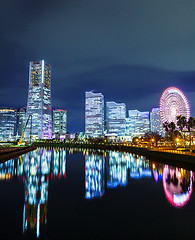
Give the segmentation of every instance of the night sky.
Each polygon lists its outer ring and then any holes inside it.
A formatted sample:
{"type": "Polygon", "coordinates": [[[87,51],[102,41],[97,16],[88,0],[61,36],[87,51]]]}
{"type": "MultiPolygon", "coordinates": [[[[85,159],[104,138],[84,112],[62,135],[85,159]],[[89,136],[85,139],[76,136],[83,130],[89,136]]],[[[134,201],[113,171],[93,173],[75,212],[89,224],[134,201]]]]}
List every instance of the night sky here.
{"type": "Polygon", "coordinates": [[[126,102],[127,109],[137,109],[141,111],[149,111],[153,107],[158,107],[161,94],[167,87],[174,86],[183,91],[187,98],[191,107],[191,115],[195,117],[195,0],[83,0],[0,0],[0,26],[1,30],[0,39],[0,79],[1,83],[0,92],[0,107],[21,107],[27,104],[29,62],[44,60],[52,66],[52,107],[68,109],[68,132],[84,131],[84,97],[85,91],[94,90],[103,94],[106,101],[126,102]]]}

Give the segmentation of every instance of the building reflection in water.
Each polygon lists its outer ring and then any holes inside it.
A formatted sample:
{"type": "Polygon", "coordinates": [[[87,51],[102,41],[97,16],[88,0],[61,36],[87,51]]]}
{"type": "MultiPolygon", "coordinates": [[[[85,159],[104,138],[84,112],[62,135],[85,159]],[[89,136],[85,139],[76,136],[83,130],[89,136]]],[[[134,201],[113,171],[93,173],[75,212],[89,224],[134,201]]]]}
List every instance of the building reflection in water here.
{"type": "Polygon", "coordinates": [[[31,152],[24,157],[23,162],[23,171],[25,178],[25,198],[23,214],[23,233],[29,229],[36,229],[36,234],[38,238],[40,234],[40,224],[47,222],[47,210],[48,192],[49,178],[51,158],[51,151],[37,150],[38,151],[31,152]]]}
{"type": "Polygon", "coordinates": [[[14,166],[14,160],[10,160],[4,163],[0,164],[0,180],[7,180],[12,178],[16,173],[16,168],[14,166]]]}
{"type": "MultiPolygon", "coordinates": [[[[163,187],[166,197],[173,207],[182,207],[187,204],[191,196],[193,189],[194,173],[181,168],[172,167],[147,160],[143,157],[129,153],[111,152],[96,152],[88,150],[84,150],[85,158],[85,199],[101,198],[104,194],[107,188],[125,187],[131,179],[153,178],[157,183],[161,181],[163,182],[163,187]]],[[[47,221],[47,212],[48,194],[49,182],[53,179],[66,178],[66,150],[62,149],[54,149],[50,150],[41,148],[21,156],[20,158],[10,160],[4,163],[0,164],[0,180],[8,180],[16,177],[24,182],[25,196],[23,214],[23,233],[33,232],[38,237],[40,236],[41,228],[43,228],[47,221]]],[[[69,150],[70,154],[74,153],[73,149],[69,150]]]]}
{"type": "Polygon", "coordinates": [[[118,186],[126,186],[127,182],[127,161],[129,160],[125,154],[118,152],[114,152],[110,151],[108,155],[108,159],[107,176],[107,187],[110,188],[114,188],[118,186]]]}
{"type": "Polygon", "coordinates": [[[152,172],[149,163],[148,159],[147,161],[143,156],[140,156],[128,153],[129,154],[126,154],[129,159],[128,169],[129,169],[130,178],[138,179],[143,178],[151,178],[152,176],[152,172]]]}
{"type": "Polygon", "coordinates": [[[188,171],[184,169],[175,167],[170,167],[166,164],[163,169],[163,186],[166,197],[171,204],[175,207],[183,207],[189,200],[191,196],[193,189],[193,179],[194,175],[192,171],[188,171]]]}
{"type": "Polygon", "coordinates": [[[156,183],[163,180],[163,187],[166,197],[171,204],[175,207],[181,207],[185,205],[189,200],[191,196],[194,176],[193,172],[182,169],[183,168],[170,167],[166,165],[155,163],[145,159],[144,157],[135,155],[130,153],[125,153],[109,151],[110,152],[100,152],[96,153],[88,151],[85,151],[85,195],[87,199],[102,197],[105,189],[108,188],[125,187],[130,179],[153,178],[156,183]]]}
{"type": "Polygon", "coordinates": [[[25,198],[23,212],[23,233],[29,232],[33,232],[36,234],[36,238],[40,236],[41,227],[43,227],[47,222],[47,212],[48,194],[49,180],[56,177],[58,178],[62,177],[66,177],[66,151],[57,149],[53,150],[38,149],[34,151],[21,156],[20,159],[10,160],[0,165],[0,179],[9,179],[16,176],[24,182],[25,198]]]}
{"type": "Polygon", "coordinates": [[[85,195],[86,199],[88,199],[100,197],[104,194],[105,187],[104,174],[104,167],[105,159],[104,154],[96,154],[93,152],[86,151],[85,154],[85,195]]]}

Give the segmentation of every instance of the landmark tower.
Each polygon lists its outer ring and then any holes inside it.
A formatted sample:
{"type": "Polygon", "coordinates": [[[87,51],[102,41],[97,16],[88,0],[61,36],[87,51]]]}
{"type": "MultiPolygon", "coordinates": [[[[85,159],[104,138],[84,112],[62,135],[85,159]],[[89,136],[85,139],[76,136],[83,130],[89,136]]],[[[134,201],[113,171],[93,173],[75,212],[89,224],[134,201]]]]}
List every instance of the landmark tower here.
{"type": "MultiPolygon", "coordinates": [[[[46,139],[51,138],[52,134],[52,122],[51,99],[51,67],[49,64],[45,64],[44,60],[37,62],[30,62],[29,71],[29,83],[28,98],[26,116],[26,121],[30,114],[32,117],[32,138],[37,139],[46,139]]],[[[30,130],[30,126],[28,126],[26,132],[25,137],[29,137],[30,130]]]]}

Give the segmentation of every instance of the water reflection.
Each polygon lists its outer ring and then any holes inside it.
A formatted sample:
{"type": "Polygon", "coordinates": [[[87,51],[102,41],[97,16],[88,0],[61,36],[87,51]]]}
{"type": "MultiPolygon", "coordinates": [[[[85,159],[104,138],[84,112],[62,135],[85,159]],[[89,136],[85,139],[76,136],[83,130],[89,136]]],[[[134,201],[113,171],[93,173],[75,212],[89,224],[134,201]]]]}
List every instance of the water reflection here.
{"type": "Polygon", "coordinates": [[[30,153],[23,157],[23,167],[22,172],[25,178],[24,184],[25,192],[25,198],[23,214],[23,232],[32,229],[36,229],[36,234],[38,238],[40,234],[40,225],[47,222],[47,210],[48,192],[49,178],[51,158],[51,151],[39,150],[41,151],[35,151],[30,153]]]}
{"type": "Polygon", "coordinates": [[[191,196],[193,189],[192,185],[193,183],[193,176],[194,176],[192,171],[188,171],[184,169],[175,167],[170,167],[167,165],[165,165],[163,171],[163,186],[166,197],[171,204],[176,207],[183,207],[189,200],[191,196]]]}
{"type": "MultiPolygon", "coordinates": [[[[109,151],[105,152],[101,151],[83,150],[85,163],[85,169],[80,171],[85,171],[85,198],[87,199],[102,198],[107,190],[113,191],[114,188],[126,188],[130,184],[141,179],[143,180],[149,178],[155,181],[161,188],[163,182],[163,189],[166,197],[170,204],[175,207],[182,207],[187,204],[191,196],[193,189],[194,173],[181,168],[173,167],[149,161],[144,157],[133,154],[109,151]]],[[[61,178],[66,178],[66,162],[67,153],[74,154],[74,149],[67,150],[63,149],[42,149],[42,148],[21,156],[20,158],[10,160],[0,165],[0,180],[8,180],[13,178],[17,178],[24,182],[24,189],[25,195],[23,213],[23,234],[30,232],[39,237],[42,230],[46,226],[48,213],[47,214],[48,204],[48,192],[50,181],[61,178]]]]}
{"type": "Polygon", "coordinates": [[[163,187],[167,200],[175,207],[182,207],[187,204],[191,196],[193,189],[193,183],[194,175],[192,171],[188,171],[184,169],[161,164],[156,164],[145,159],[144,157],[128,153],[115,152],[111,151],[107,152],[100,152],[96,153],[89,151],[85,151],[85,196],[87,199],[100,198],[104,193],[106,188],[125,187],[130,180],[133,179],[149,178],[154,179],[156,183],[163,181],[163,187]]]}
{"type": "Polygon", "coordinates": [[[108,154],[108,165],[107,170],[108,168],[107,186],[109,188],[114,188],[118,186],[126,186],[127,182],[127,163],[128,159],[124,154],[116,152],[111,152],[111,150],[108,154]]]}
{"type": "Polygon", "coordinates": [[[20,155],[20,159],[10,160],[0,165],[0,179],[9,179],[16,176],[24,182],[25,198],[24,202],[23,215],[23,233],[28,232],[33,232],[36,234],[36,238],[40,236],[41,227],[43,227],[47,222],[47,210],[48,196],[49,180],[53,178],[58,177],[56,178],[66,177],[66,151],[57,149],[53,150],[38,149],[34,151],[21,156],[20,155]]]}
{"type": "Polygon", "coordinates": [[[85,157],[85,197],[88,199],[92,198],[101,197],[104,193],[105,187],[104,176],[104,172],[105,158],[103,154],[95,154],[92,152],[86,152],[85,157]]]}

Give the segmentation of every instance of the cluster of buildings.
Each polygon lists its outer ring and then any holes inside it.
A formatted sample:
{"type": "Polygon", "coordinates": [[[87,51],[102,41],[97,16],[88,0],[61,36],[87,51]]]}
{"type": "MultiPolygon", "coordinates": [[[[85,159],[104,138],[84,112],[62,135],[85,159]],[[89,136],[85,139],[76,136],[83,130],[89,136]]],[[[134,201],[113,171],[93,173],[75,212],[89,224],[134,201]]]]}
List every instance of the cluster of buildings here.
{"type": "Polygon", "coordinates": [[[47,139],[63,137],[66,135],[67,127],[67,111],[63,109],[54,109],[52,112],[51,99],[51,66],[43,60],[38,62],[30,62],[29,69],[29,87],[28,92],[27,107],[23,107],[18,109],[10,108],[0,108],[0,141],[11,140],[19,139],[21,136],[25,128],[26,127],[26,129],[24,137],[28,140],[31,133],[33,139],[47,139]],[[28,119],[31,114],[32,118],[32,125],[31,121],[25,126],[28,119]]]}
{"type": "MultiPolygon", "coordinates": [[[[81,135],[87,138],[113,137],[117,137],[130,140],[135,136],[140,136],[148,132],[153,132],[164,136],[163,123],[172,121],[176,123],[178,114],[179,115],[185,116],[188,121],[190,114],[190,110],[188,102],[183,93],[178,89],[174,87],[170,87],[165,90],[161,97],[159,108],[152,108],[151,111],[142,112],[137,110],[126,110],[126,103],[117,103],[113,101],[104,102],[104,97],[102,93],[96,93],[92,91],[85,92],[85,130],[81,135]]],[[[67,111],[63,109],[52,109],[51,98],[51,68],[50,64],[46,64],[44,60],[37,62],[30,62],[29,69],[29,85],[28,92],[27,107],[23,107],[18,109],[10,108],[0,108],[0,141],[5,140],[12,140],[20,138],[25,129],[24,137],[27,141],[30,137],[33,139],[50,139],[54,138],[61,139],[67,138],[68,140],[72,135],[78,138],[78,132],[76,135],[72,134],[67,134],[67,111]],[[26,121],[31,118],[29,117],[32,116],[32,121],[26,121]]]]}
{"type": "Polygon", "coordinates": [[[136,110],[129,110],[127,115],[126,103],[117,103],[113,101],[107,102],[104,105],[104,97],[102,93],[94,93],[93,91],[85,92],[85,133],[86,137],[101,137],[102,135],[110,137],[118,137],[131,138],[134,136],[142,135],[148,132],[154,132],[163,135],[163,125],[161,120],[159,108],[152,108],[152,111],[143,112],[136,110]]]}
{"type": "MultiPolygon", "coordinates": [[[[100,152],[95,152],[88,150],[84,150],[84,164],[83,168],[84,172],[84,193],[86,199],[98,199],[104,196],[107,191],[111,193],[114,189],[122,187],[127,187],[131,180],[137,181],[145,179],[151,179],[160,184],[168,201],[173,207],[180,208],[185,206],[191,198],[193,188],[194,172],[162,164],[157,164],[152,162],[146,161],[144,157],[127,153],[108,151],[106,153],[100,152]]],[[[21,160],[12,159],[4,163],[0,163],[0,180],[5,181],[16,177],[19,181],[23,181],[24,187],[23,218],[23,233],[34,232],[38,239],[48,220],[48,206],[49,200],[48,195],[52,184],[60,179],[66,182],[67,174],[67,156],[74,153],[73,149],[68,151],[64,149],[47,149],[43,152],[40,148],[21,156],[21,160]]]]}

